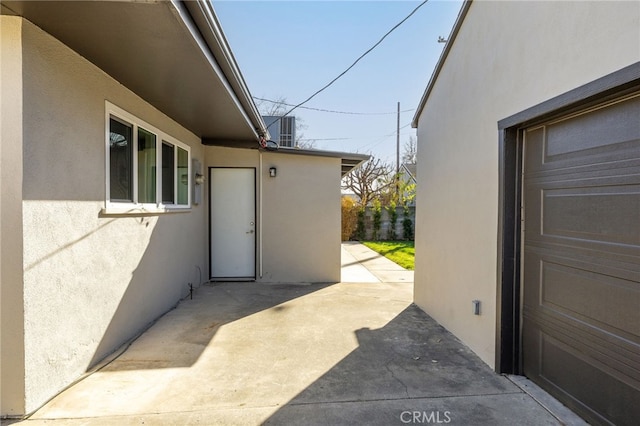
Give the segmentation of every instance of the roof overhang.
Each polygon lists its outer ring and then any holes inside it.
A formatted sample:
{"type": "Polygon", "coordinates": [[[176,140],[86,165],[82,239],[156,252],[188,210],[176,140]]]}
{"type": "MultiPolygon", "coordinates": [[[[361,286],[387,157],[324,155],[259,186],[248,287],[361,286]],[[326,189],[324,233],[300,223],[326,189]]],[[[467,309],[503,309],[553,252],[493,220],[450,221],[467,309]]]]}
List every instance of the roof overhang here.
{"type": "Polygon", "coordinates": [[[435,67],[431,77],[428,83],[425,91],[420,101],[411,124],[412,128],[417,128],[419,119],[439,75],[442,69],[460,28],[465,18],[473,0],[465,0],[460,10],[456,20],[439,59],[435,67]]]}
{"type": "Polygon", "coordinates": [[[275,152],[294,155],[301,155],[337,158],[341,159],[341,176],[343,177],[361,164],[369,160],[371,156],[363,154],[351,153],[332,151],[328,151],[309,149],[285,148],[280,148],[275,152]]]}
{"type": "Polygon", "coordinates": [[[401,166],[402,168],[410,178],[411,179],[415,182],[416,182],[417,170],[417,164],[413,163],[402,163],[401,166]]]}
{"type": "Polygon", "coordinates": [[[125,1],[22,1],[2,0],[2,14],[20,16],[30,21],[87,59],[152,105],[200,137],[221,140],[257,141],[266,129],[243,79],[209,1],[157,1],[151,0],[125,1]]]}
{"type": "Polygon", "coordinates": [[[268,149],[261,149],[258,144],[241,141],[220,141],[207,139],[203,139],[203,144],[211,146],[216,146],[249,149],[259,149],[264,152],[277,153],[292,155],[317,156],[322,157],[337,158],[341,159],[341,176],[344,176],[364,162],[368,161],[371,156],[363,154],[342,152],[334,151],[328,151],[312,149],[305,149],[281,147],[272,150],[268,149]]]}

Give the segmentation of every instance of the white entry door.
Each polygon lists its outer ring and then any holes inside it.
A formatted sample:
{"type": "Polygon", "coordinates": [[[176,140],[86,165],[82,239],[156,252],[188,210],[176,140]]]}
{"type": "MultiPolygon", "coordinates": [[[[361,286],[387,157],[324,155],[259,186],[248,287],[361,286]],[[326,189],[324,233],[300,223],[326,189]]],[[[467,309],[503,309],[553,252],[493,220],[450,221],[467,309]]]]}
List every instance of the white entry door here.
{"type": "Polygon", "coordinates": [[[210,209],[210,278],[216,280],[254,280],[256,267],[256,200],[255,168],[210,168],[210,195],[209,199],[210,209]]]}

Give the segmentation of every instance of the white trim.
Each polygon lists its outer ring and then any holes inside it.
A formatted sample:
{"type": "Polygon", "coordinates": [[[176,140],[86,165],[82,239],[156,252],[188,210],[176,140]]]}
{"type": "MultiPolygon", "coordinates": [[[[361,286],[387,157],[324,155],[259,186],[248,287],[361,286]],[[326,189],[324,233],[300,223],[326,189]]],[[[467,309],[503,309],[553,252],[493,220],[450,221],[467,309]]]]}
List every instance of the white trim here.
{"type": "Polygon", "coordinates": [[[191,210],[191,188],[192,184],[191,147],[123,109],[105,100],[105,201],[104,214],[123,214],[162,213],[177,210],[191,210]],[[111,201],[110,192],[110,121],[112,117],[132,126],[132,202],[126,202],[111,201]],[[156,137],[156,203],[138,203],[138,186],[137,159],[138,131],[139,127],[152,134],[156,137]],[[162,204],[162,145],[164,141],[174,147],[174,204],[162,204]],[[179,177],[177,172],[178,156],[177,147],[187,151],[187,173],[188,177],[187,188],[187,204],[177,204],[178,198],[178,181],[179,177]]]}
{"type": "Polygon", "coordinates": [[[109,153],[110,147],[110,122],[109,118],[110,116],[109,107],[110,105],[107,101],[105,104],[105,114],[104,118],[105,132],[104,136],[105,146],[105,163],[104,167],[105,173],[105,199],[104,210],[108,209],[108,205],[110,198],[110,157],[109,153]]]}

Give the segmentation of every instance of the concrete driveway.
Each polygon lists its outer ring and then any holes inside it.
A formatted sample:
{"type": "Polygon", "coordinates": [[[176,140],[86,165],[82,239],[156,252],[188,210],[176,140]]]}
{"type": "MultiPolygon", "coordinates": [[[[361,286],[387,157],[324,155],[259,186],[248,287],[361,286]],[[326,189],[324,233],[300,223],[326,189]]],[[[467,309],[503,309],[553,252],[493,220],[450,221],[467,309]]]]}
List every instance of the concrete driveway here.
{"type": "Polygon", "coordinates": [[[250,283],[229,283],[201,286],[191,300],[187,299],[99,369],[60,394],[23,423],[31,425],[58,423],[68,425],[203,425],[312,424],[324,425],[357,424],[377,425],[410,424],[497,425],[539,425],[578,424],[582,421],[556,402],[523,379],[497,375],[460,342],[412,303],[412,274],[358,244],[343,245],[343,283],[304,285],[270,285],[250,283]]]}

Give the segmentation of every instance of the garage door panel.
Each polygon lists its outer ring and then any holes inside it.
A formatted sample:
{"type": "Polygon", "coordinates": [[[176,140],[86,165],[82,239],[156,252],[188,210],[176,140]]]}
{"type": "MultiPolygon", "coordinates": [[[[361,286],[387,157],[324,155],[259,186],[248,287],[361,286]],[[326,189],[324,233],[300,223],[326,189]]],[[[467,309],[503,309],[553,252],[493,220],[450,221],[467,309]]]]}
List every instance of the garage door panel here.
{"type": "Polygon", "coordinates": [[[550,167],[533,172],[527,172],[528,184],[549,185],[572,187],[588,186],[592,186],[595,179],[599,184],[601,181],[606,185],[631,185],[640,183],[640,176],[638,176],[638,168],[640,165],[640,158],[637,158],[640,147],[640,142],[634,149],[624,154],[624,158],[613,159],[610,161],[604,161],[597,163],[589,162],[579,165],[563,165],[560,167],[550,167]]]}
{"type": "Polygon", "coordinates": [[[573,340],[578,337],[588,341],[599,347],[598,351],[625,364],[634,365],[640,381],[640,315],[637,308],[640,295],[633,282],[593,273],[561,264],[562,259],[545,260],[540,257],[529,253],[525,261],[527,286],[523,294],[523,317],[537,324],[544,325],[573,340]]]}
{"type": "Polygon", "coordinates": [[[524,373],[596,423],[630,424],[640,417],[640,279],[640,96],[635,96],[578,114],[525,130],[523,200],[522,325],[522,357],[524,373]]]}
{"type": "Polygon", "coordinates": [[[596,365],[598,369],[616,377],[616,381],[623,382],[632,389],[640,390],[640,371],[638,367],[640,360],[640,355],[637,350],[637,345],[611,334],[593,333],[594,329],[577,322],[571,323],[566,321],[555,311],[542,308],[536,312],[529,310],[523,320],[523,347],[524,351],[523,364],[525,374],[535,381],[538,377],[544,376],[544,361],[557,362],[552,360],[545,360],[546,353],[541,345],[543,339],[552,339],[556,345],[561,345],[565,352],[572,354],[590,364],[596,365]]]}
{"type": "Polygon", "coordinates": [[[547,163],[565,158],[577,159],[594,155],[600,156],[608,150],[616,150],[615,146],[640,140],[640,97],[635,97],[596,109],[550,123],[545,126],[545,151],[544,162],[547,163]],[[628,125],[620,126],[620,122],[628,123],[628,125]],[[591,152],[595,148],[596,152],[591,152]]]}
{"type": "Polygon", "coordinates": [[[616,243],[640,246],[640,227],[635,226],[640,219],[640,185],[628,185],[626,186],[595,186],[579,188],[547,189],[542,191],[542,233],[549,236],[573,238],[608,243],[616,243]]]}
{"type": "Polygon", "coordinates": [[[540,165],[539,169],[543,171],[555,171],[563,173],[576,171],[583,172],[594,167],[599,167],[602,169],[610,169],[610,163],[620,163],[623,167],[626,162],[634,159],[640,144],[640,140],[632,140],[611,146],[594,148],[578,153],[580,154],[571,153],[559,155],[545,159],[545,163],[540,165]]]}
{"type": "Polygon", "coordinates": [[[609,421],[619,425],[632,424],[631,419],[640,418],[640,407],[637,403],[638,388],[633,383],[629,383],[628,377],[610,368],[607,363],[590,356],[585,356],[584,353],[538,328],[530,328],[523,340],[525,350],[536,351],[535,359],[539,367],[537,371],[527,373],[536,375],[537,381],[542,387],[555,394],[563,396],[563,401],[572,408],[577,409],[591,421],[595,423],[605,423],[609,421]],[[616,394],[616,398],[609,397],[616,394]]]}
{"type": "Polygon", "coordinates": [[[546,261],[563,265],[580,270],[590,271],[595,273],[628,281],[637,287],[636,281],[640,275],[640,257],[620,254],[614,251],[596,250],[586,247],[594,245],[586,242],[583,247],[579,245],[580,241],[570,241],[571,244],[565,244],[563,239],[546,238],[552,242],[539,240],[529,242],[526,248],[525,259],[534,255],[546,261]]]}
{"type": "Polygon", "coordinates": [[[524,159],[524,167],[530,175],[534,175],[537,172],[544,170],[544,141],[545,131],[544,127],[537,127],[539,128],[529,129],[525,132],[525,138],[527,146],[524,159]]]}
{"type": "Polygon", "coordinates": [[[640,344],[640,291],[629,281],[616,278],[555,263],[542,261],[541,302],[543,306],[548,306],[566,315],[588,324],[596,328],[619,334],[640,344]]]}
{"type": "MultiPolygon", "coordinates": [[[[582,256],[593,257],[601,256],[608,260],[627,262],[629,266],[621,268],[640,273],[640,229],[637,225],[640,221],[640,182],[622,183],[617,177],[615,181],[602,179],[597,180],[602,185],[586,185],[571,187],[562,182],[526,182],[523,195],[526,200],[524,235],[528,244],[548,244],[575,247],[582,256]]],[[[640,180],[640,174],[631,177],[635,180],[640,180]]]]}
{"type": "MultiPolygon", "coordinates": [[[[593,167],[599,167],[606,170],[612,171],[611,162],[619,162],[615,168],[627,167],[628,161],[640,158],[640,100],[640,96],[635,96],[611,105],[529,129],[524,134],[528,145],[524,165],[527,173],[534,177],[537,172],[552,172],[569,173],[575,171],[582,173],[593,167]],[[625,126],[620,126],[619,122],[625,122],[625,126]]],[[[630,164],[631,168],[636,164],[630,164]]]]}
{"type": "Polygon", "coordinates": [[[601,242],[596,240],[572,238],[567,236],[560,236],[546,235],[530,228],[526,230],[527,245],[524,249],[531,250],[544,250],[550,255],[560,258],[566,258],[566,262],[569,262],[579,268],[596,269],[602,274],[615,276],[633,281],[637,281],[640,274],[640,248],[636,245],[601,242]]]}
{"type": "MultiPolygon", "coordinates": [[[[570,167],[551,170],[546,170],[534,173],[527,173],[527,186],[531,187],[558,188],[556,189],[568,188],[593,187],[595,181],[601,186],[640,185],[640,175],[638,171],[640,167],[640,158],[630,158],[623,160],[596,164],[592,164],[576,167],[570,167]]],[[[640,151],[640,145],[637,150],[640,151]]]]}

